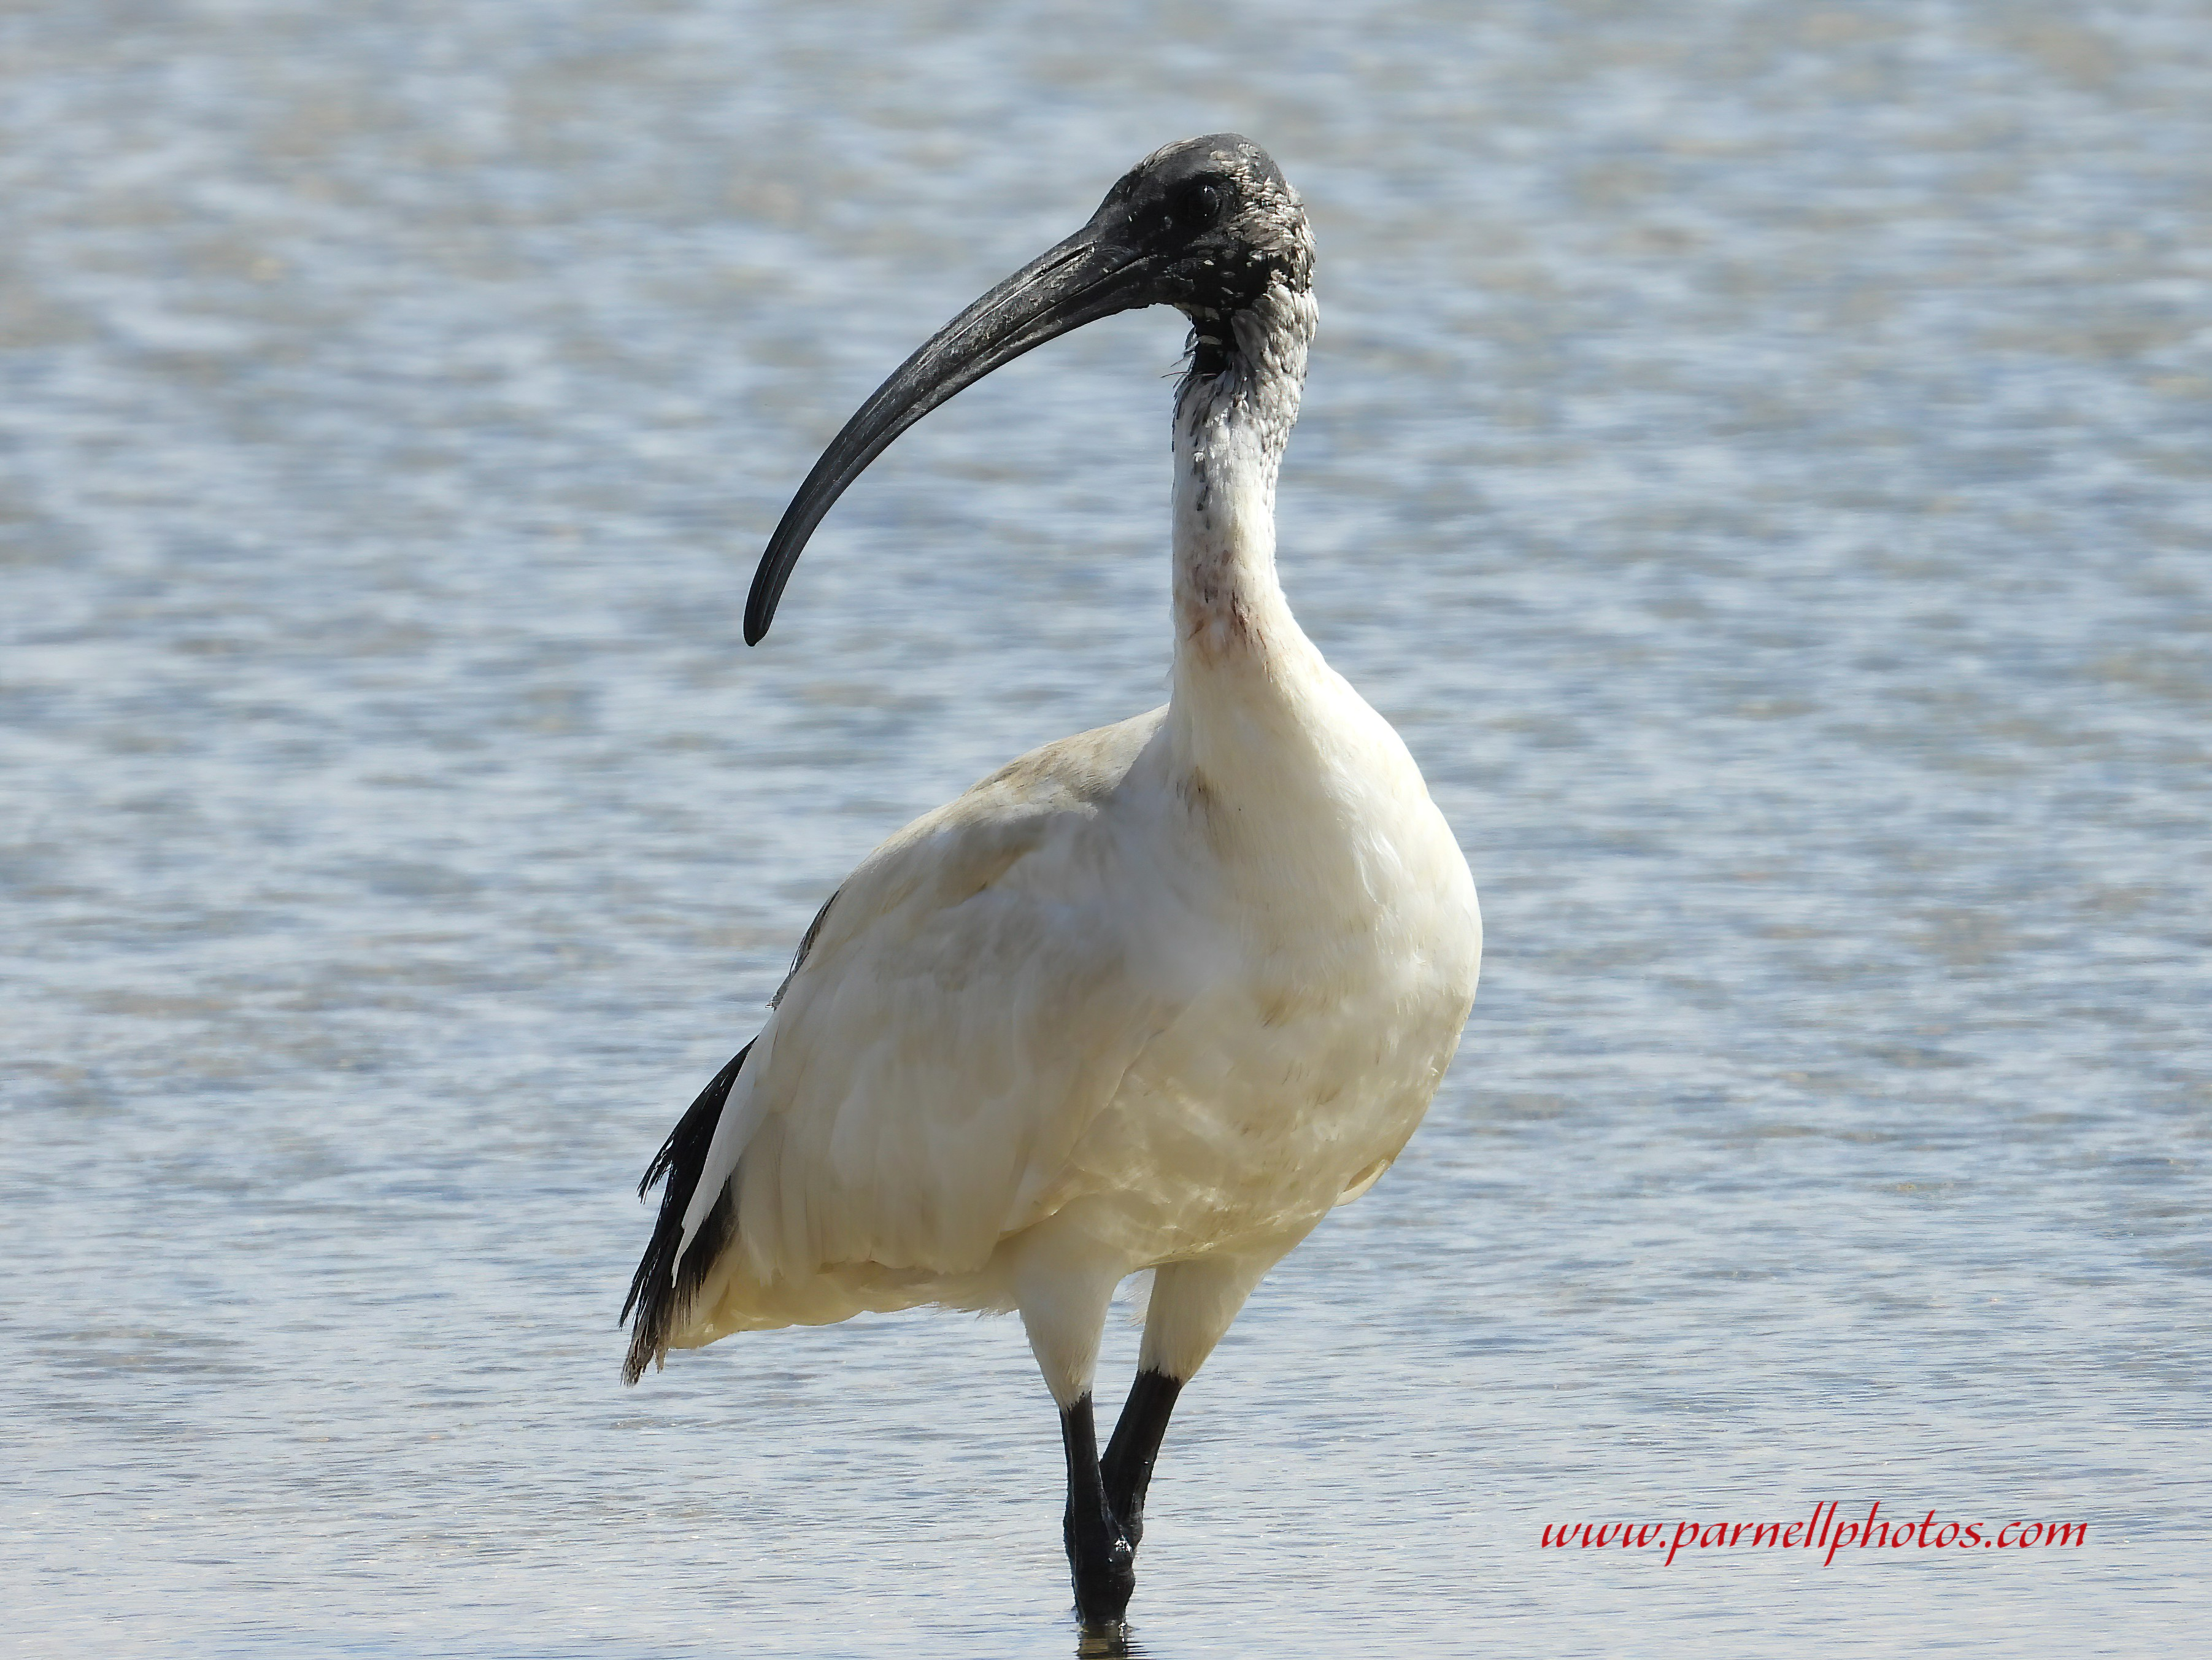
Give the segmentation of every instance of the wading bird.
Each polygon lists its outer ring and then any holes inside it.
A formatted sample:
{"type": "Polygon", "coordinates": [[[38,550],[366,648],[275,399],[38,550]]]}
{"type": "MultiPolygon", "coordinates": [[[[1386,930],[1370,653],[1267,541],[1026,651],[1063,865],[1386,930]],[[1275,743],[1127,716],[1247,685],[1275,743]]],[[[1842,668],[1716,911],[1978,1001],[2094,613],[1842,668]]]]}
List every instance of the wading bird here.
{"type": "Polygon", "coordinates": [[[697,1097],[650,1164],[640,1194],[665,1178],[658,1220],[623,1308],[633,1326],[624,1377],[726,1335],[925,1304],[1018,1313],[1060,1415],[1068,1479],[1063,1533],[1082,1624],[1110,1632],[1126,1615],[1149,1479],[1172,1406],[1263,1275],[1334,1207],[1365,1193],[1413,1133],[1455,1048],[1476,989],[1481,929],[1468,867],[1404,745],[1300,631],[1276,578],[1273,514],[1278,466],[1297,412],[1315,320],[1310,234],[1299,200],[1260,147],[1227,133],[1168,145],[1117,181],[1088,224],[965,309],[903,363],[851,418],[805,480],[763,553],[744,615],[748,644],[762,639],[806,538],[842,490],[906,427],[1000,365],[1099,317],[1161,303],[1190,319],[1189,360],[1174,406],[1172,695],[1164,708],[1034,750],[890,838],[844,882],[808,927],[763,1027],[697,1097]],[[1126,1275],[1156,1269],[1135,1381],[1102,1460],[1095,1439],[1091,1385],[1109,1298],[1126,1275]]]}

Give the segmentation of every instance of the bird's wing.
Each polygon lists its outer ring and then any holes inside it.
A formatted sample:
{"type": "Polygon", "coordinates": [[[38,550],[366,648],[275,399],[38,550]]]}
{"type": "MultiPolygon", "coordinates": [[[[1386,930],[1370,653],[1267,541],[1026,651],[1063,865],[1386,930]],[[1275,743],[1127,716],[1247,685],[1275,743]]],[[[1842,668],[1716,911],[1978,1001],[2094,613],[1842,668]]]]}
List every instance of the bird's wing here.
{"type": "Polygon", "coordinates": [[[849,1262],[951,1274],[978,1268],[1002,1237],[1052,1210],[1067,1153],[1147,1042],[1172,1019],[1183,995],[1156,962],[1158,930],[1148,925],[1136,829],[1124,780],[1161,722],[1159,711],[1034,751],[895,836],[854,872],[818,919],[755,1050],[743,1142],[708,1164],[714,1193],[729,1181],[738,1244],[763,1283],[849,1262]]]}

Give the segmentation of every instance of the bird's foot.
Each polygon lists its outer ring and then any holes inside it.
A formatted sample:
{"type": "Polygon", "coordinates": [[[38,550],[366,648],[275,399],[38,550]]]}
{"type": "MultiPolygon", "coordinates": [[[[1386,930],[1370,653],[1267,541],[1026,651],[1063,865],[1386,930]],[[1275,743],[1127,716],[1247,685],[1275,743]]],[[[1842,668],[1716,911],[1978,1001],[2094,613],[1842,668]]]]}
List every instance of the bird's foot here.
{"type": "Polygon", "coordinates": [[[1135,1585],[1132,1552],[1126,1541],[1117,1541],[1105,1560],[1078,1566],[1073,1575],[1076,1609],[1081,1627],[1088,1632],[1112,1633],[1122,1627],[1135,1585]]]}
{"type": "Polygon", "coordinates": [[[1078,1511],[1072,1506],[1063,1523],[1078,1617],[1085,1633],[1113,1634],[1121,1629],[1134,1587],[1134,1543],[1103,1505],[1096,1515],[1078,1522],[1078,1511]]]}

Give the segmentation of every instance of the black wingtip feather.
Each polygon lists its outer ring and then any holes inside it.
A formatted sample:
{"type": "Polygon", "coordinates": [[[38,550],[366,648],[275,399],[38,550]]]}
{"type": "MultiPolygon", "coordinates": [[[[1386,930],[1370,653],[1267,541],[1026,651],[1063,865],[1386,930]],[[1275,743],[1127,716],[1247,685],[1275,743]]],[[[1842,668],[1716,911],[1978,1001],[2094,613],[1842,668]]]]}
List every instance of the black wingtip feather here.
{"type": "Polygon", "coordinates": [[[642,1199],[656,1182],[665,1181],[653,1232],[635,1274],[618,1322],[631,1322],[631,1341],[623,1371],[624,1383],[635,1384],[648,1365],[656,1365],[664,1358],[671,1335],[696,1295],[708,1269],[731,1237],[735,1210],[727,1189],[718,1198],[680,1264],[675,1260],[683,1233],[683,1219],[696,1189],[720,1116],[752,1045],[748,1043],[719,1072],[678,1121],[647,1167],[638,1189],[642,1199]]]}

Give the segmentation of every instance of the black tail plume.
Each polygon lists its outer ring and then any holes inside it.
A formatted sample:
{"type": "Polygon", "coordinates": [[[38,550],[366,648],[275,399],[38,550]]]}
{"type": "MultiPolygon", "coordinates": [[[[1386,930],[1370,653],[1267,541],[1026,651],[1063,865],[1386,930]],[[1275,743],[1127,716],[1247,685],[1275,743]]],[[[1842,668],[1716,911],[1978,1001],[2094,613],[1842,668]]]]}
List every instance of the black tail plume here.
{"type": "Polygon", "coordinates": [[[663,1177],[665,1183],[653,1232],[632,1280],[619,1320],[635,1319],[623,1373],[625,1384],[635,1383],[647,1366],[662,1361],[672,1330],[688,1310],[710,1267],[731,1237],[734,1221],[733,1194],[725,1186],[679,1265],[677,1260],[684,1216],[695,1192],[722,1110],[752,1045],[750,1042],[719,1072],[678,1121],[648,1166],[638,1189],[641,1199],[663,1177]]]}

